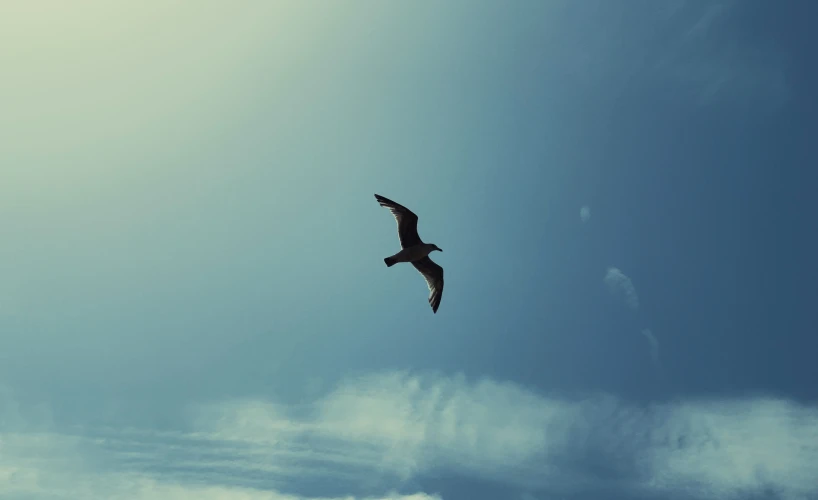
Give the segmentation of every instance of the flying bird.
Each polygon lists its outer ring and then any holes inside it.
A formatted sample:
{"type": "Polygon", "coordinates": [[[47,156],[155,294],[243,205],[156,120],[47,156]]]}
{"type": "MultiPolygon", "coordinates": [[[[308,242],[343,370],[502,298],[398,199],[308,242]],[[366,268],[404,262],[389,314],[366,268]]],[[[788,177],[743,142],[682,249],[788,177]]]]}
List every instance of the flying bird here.
{"type": "Polygon", "coordinates": [[[384,259],[385,264],[390,267],[399,262],[410,262],[423,275],[430,292],[428,300],[433,312],[436,313],[441,301],[444,283],[442,267],[432,261],[428,255],[433,251],[443,251],[437,245],[430,243],[424,243],[419,236],[417,230],[418,217],[412,211],[401,205],[375,193],[375,197],[381,206],[388,208],[395,218],[402,250],[395,254],[384,259]]]}

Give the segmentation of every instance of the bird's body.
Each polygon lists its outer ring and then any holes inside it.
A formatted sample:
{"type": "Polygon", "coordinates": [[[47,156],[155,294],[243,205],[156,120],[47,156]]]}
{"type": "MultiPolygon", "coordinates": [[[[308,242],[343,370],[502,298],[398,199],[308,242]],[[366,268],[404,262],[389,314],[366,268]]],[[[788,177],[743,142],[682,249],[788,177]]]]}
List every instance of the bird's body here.
{"type": "Polygon", "coordinates": [[[417,232],[417,216],[405,207],[375,193],[375,197],[381,206],[388,208],[396,219],[402,250],[395,254],[383,260],[388,267],[401,262],[411,262],[416,269],[422,274],[430,291],[429,302],[435,314],[441,301],[444,282],[443,277],[443,269],[429,258],[429,254],[433,251],[442,251],[437,245],[430,243],[424,243],[420,238],[417,232]]]}
{"type": "Polygon", "coordinates": [[[392,256],[385,258],[384,260],[388,267],[397,263],[404,262],[414,262],[426,257],[437,248],[436,245],[428,243],[421,243],[413,246],[404,248],[400,251],[392,256]]]}

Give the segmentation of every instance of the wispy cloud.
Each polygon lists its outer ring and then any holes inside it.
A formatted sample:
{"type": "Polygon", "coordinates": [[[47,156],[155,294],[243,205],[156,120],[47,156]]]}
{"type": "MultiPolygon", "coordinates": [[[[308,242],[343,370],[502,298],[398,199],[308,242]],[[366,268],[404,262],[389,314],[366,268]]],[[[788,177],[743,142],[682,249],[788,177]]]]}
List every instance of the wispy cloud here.
{"type": "MultiPolygon", "coordinates": [[[[640,302],[636,290],[629,277],[616,267],[609,267],[604,278],[604,282],[612,294],[622,297],[626,305],[634,311],[638,311],[640,302]]],[[[645,328],[640,331],[649,344],[651,361],[656,368],[660,368],[659,353],[659,341],[650,329],[645,328]]]]}
{"type": "Polygon", "coordinates": [[[639,299],[635,289],[629,277],[617,268],[611,267],[607,270],[604,281],[611,293],[623,297],[627,306],[634,310],[638,310],[639,306],[639,299]]]}
{"type": "Polygon", "coordinates": [[[580,210],[580,217],[583,223],[588,221],[590,219],[591,215],[591,211],[590,207],[586,206],[582,206],[580,210]]]}
{"type": "MultiPolygon", "coordinates": [[[[151,432],[135,433],[126,431],[119,435],[115,433],[105,439],[55,433],[0,433],[0,498],[50,499],[129,500],[163,500],[210,499],[217,500],[442,500],[438,494],[417,493],[403,494],[392,491],[377,495],[355,496],[343,493],[331,496],[302,494],[283,491],[265,484],[254,485],[246,476],[264,476],[267,472],[265,466],[270,461],[261,454],[254,460],[236,461],[212,439],[201,436],[167,436],[169,443],[151,443],[151,432]],[[190,459],[172,466],[150,467],[148,463],[172,462],[179,456],[190,459]],[[230,472],[244,477],[244,481],[234,481],[230,472]]],[[[262,448],[257,451],[273,451],[262,448]]]]}
{"type": "MultiPolygon", "coordinates": [[[[61,465],[37,463],[29,466],[0,467],[0,493],[4,498],[49,499],[69,499],[108,500],[112,498],[124,500],[287,500],[395,500],[441,500],[440,496],[421,493],[405,495],[394,493],[357,499],[351,496],[335,497],[310,497],[254,488],[160,481],[148,474],[120,473],[105,473],[62,469],[61,465]]],[[[62,457],[67,462],[69,457],[62,457]]]]}
{"type": "MultiPolygon", "coordinates": [[[[638,311],[640,302],[636,290],[629,277],[616,267],[609,267],[604,278],[604,282],[612,294],[622,297],[626,305],[632,310],[638,311]]],[[[649,344],[650,348],[651,361],[656,368],[660,368],[659,355],[659,344],[657,338],[650,329],[646,328],[640,331],[649,344]]]]}
{"type": "Polygon", "coordinates": [[[645,329],[641,330],[642,335],[646,338],[649,344],[650,348],[650,353],[652,362],[656,368],[660,367],[659,354],[659,345],[658,341],[655,336],[650,329],[645,329]]]}
{"type": "Polygon", "coordinates": [[[572,56],[559,61],[582,85],[601,81],[610,90],[623,93],[637,81],[658,81],[669,86],[677,98],[700,104],[735,103],[745,106],[775,108],[786,102],[792,92],[787,72],[789,55],[779,44],[764,35],[749,37],[745,25],[747,17],[745,9],[752,9],[748,2],[732,0],[714,0],[708,1],[674,0],[661,2],[628,3],[600,2],[588,10],[585,3],[554,2],[564,7],[553,14],[553,30],[559,32],[560,52],[573,51],[572,56]],[[581,17],[584,26],[593,26],[594,30],[576,30],[571,21],[581,17]]]}
{"type": "Polygon", "coordinates": [[[750,44],[746,39],[739,40],[733,22],[742,17],[736,15],[744,7],[743,3],[732,0],[721,0],[704,4],[696,2],[686,2],[678,13],[690,19],[684,30],[664,52],[655,69],[674,78],[696,90],[702,103],[710,103],[716,98],[737,98],[741,103],[751,99],[756,105],[767,103],[777,107],[788,98],[790,92],[781,53],[771,47],[750,44]]]}
{"type": "Polygon", "coordinates": [[[542,498],[602,488],[625,493],[677,494],[704,499],[736,498],[773,490],[785,499],[818,494],[814,478],[818,472],[818,408],[784,400],[760,398],[683,402],[637,407],[605,395],[581,399],[547,397],[512,383],[400,372],[388,372],[345,380],[332,391],[306,405],[284,405],[257,399],[216,403],[191,409],[195,416],[189,428],[170,432],[131,429],[99,428],[20,433],[0,431],[0,496],[44,498],[227,498],[285,500],[306,498],[439,499],[431,493],[388,494],[429,473],[492,479],[542,498]],[[324,486],[307,491],[304,484],[324,486]]]}

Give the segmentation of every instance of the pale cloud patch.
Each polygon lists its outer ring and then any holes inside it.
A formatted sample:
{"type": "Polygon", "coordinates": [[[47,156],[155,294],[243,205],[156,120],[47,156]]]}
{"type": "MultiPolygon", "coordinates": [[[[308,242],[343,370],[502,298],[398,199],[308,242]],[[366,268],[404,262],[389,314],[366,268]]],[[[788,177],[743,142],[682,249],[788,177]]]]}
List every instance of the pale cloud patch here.
{"type": "Polygon", "coordinates": [[[589,206],[582,206],[580,210],[580,216],[581,220],[583,223],[588,222],[591,216],[591,210],[589,206]]]}
{"type": "Polygon", "coordinates": [[[639,306],[639,299],[635,289],[630,278],[617,268],[611,267],[607,270],[604,281],[610,292],[616,295],[623,297],[627,306],[634,310],[638,310],[639,306]]]}

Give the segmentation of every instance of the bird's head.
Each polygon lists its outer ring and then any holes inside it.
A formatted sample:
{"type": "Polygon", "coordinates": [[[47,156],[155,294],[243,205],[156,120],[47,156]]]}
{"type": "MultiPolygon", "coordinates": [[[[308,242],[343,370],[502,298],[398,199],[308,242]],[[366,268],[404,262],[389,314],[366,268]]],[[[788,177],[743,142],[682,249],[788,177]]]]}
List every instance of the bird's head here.
{"type": "Polygon", "coordinates": [[[433,252],[435,250],[442,252],[442,249],[437,246],[438,245],[433,245],[433,250],[432,248],[433,252]]]}

